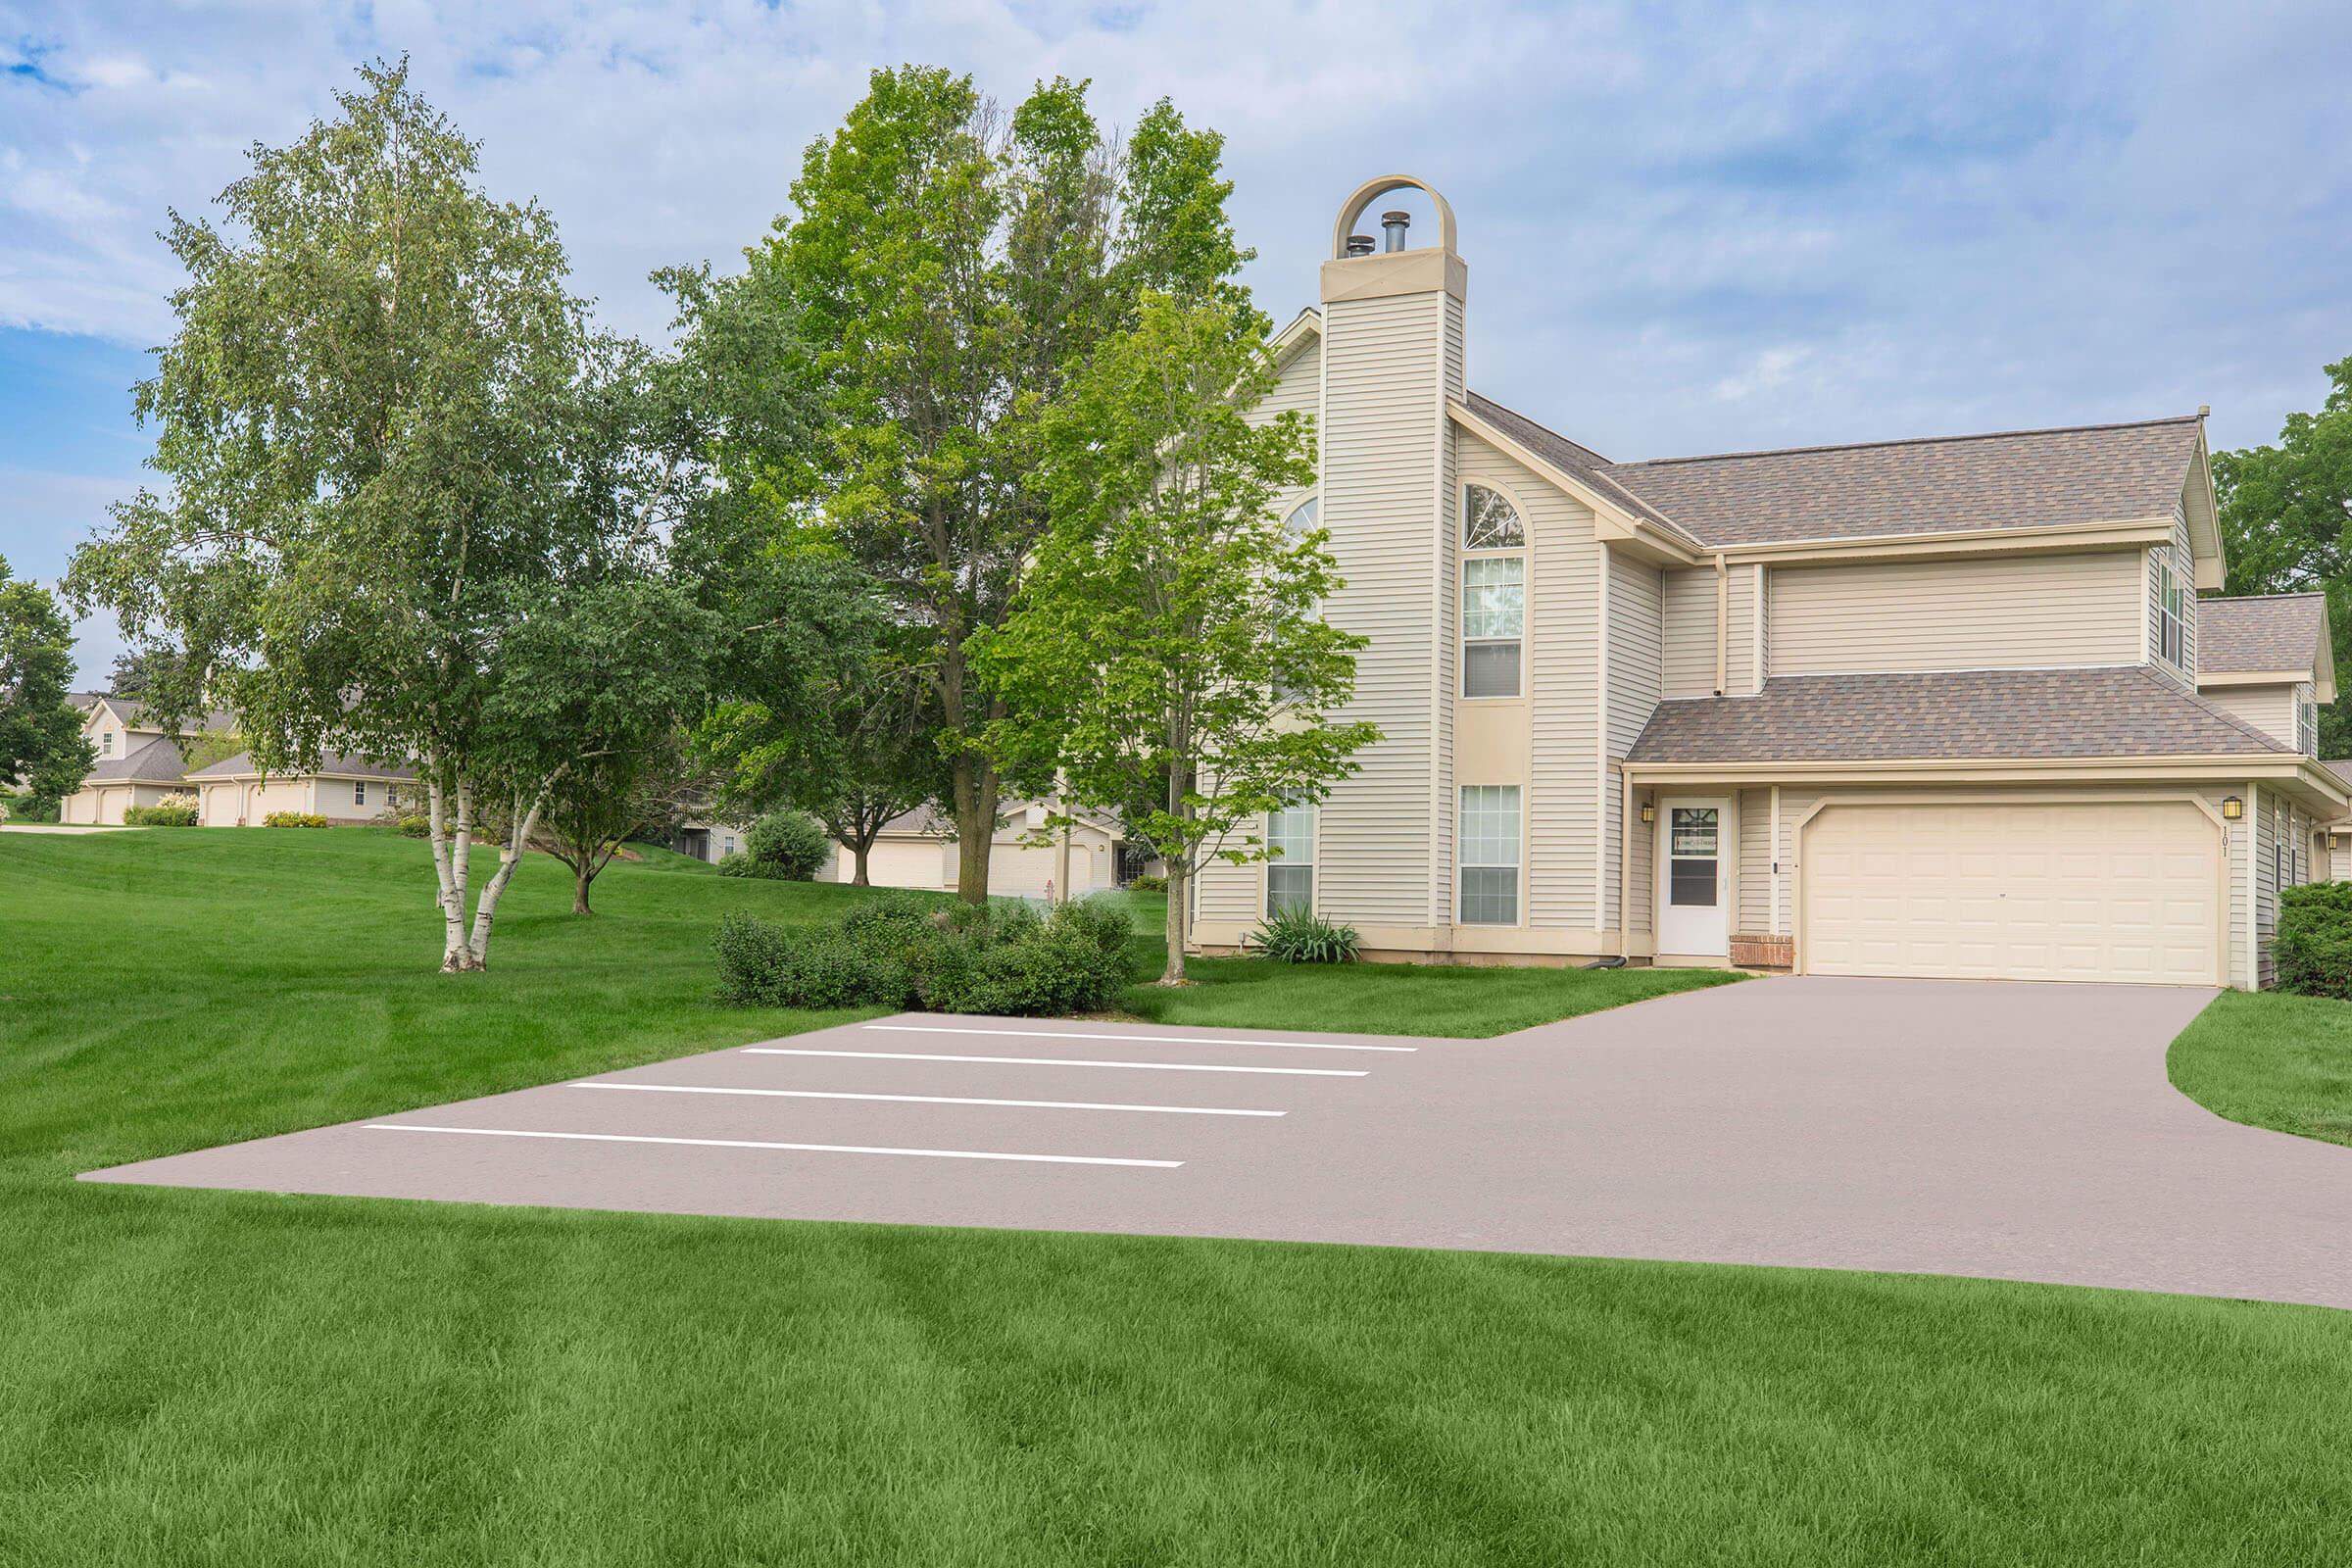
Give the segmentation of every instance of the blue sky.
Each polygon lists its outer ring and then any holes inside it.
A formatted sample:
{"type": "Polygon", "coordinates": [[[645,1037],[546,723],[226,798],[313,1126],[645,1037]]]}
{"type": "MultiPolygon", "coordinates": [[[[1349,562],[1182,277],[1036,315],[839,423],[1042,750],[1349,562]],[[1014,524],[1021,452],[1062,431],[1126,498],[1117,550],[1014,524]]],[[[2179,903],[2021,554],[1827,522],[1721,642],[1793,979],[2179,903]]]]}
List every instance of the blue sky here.
{"type": "MultiPolygon", "coordinates": [[[[1336,203],[1364,176],[1405,171],[1436,182],[1456,206],[1470,275],[1471,382],[1615,458],[2135,417],[2211,407],[2217,446],[2270,440],[2287,410],[2317,406],[2324,363],[2352,353],[2352,8],[2336,3],[2064,5],[1511,6],[1336,3],[770,5],[752,0],[603,7],[572,1],[27,5],[0,0],[0,550],[23,574],[52,579],[112,499],[135,488],[148,440],[130,419],[128,388],[168,330],[173,263],[154,236],[169,206],[194,212],[240,171],[246,145],[293,137],[365,57],[409,51],[423,90],[485,143],[485,175],[498,194],[545,200],[611,324],[655,334],[663,313],[644,274],[673,261],[731,261],[780,208],[802,148],[855,101],[870,67],[915,60],[960,67],[1006,98],[1052,74],[1093,76],[1099,112],[1125,122],[1160,94],[1223,132],[1259,301],[1280,319],[1307,302],[1336,203]]],[[[115,646],[111,626],[84,627],[84,670],[102,671],[115,646]]]]}

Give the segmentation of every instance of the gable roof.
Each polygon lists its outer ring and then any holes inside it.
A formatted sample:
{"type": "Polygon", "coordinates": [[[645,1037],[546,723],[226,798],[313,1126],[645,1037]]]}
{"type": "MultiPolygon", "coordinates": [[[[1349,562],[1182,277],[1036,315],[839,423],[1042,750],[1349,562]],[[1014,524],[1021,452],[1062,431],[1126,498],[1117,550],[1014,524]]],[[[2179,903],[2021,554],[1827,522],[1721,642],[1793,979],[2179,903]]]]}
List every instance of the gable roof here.
{"type": "Polygon", "coordinates": [[[1537,458],[1592,488],[1627,511],[1694,547],[1703,541],[1610,476],[1610,464],[1596,453],[1476,392],[1465,392],[1463,406],[1468,413],[1537,458]]]}
{"type": "MultiPolygon", "coordinates": [[[[133,700],[98,693],[88,706],[93,719],[99,709],[107,710],[127,729],[162,729],[162,724],[145,705],[133,700]]],[[[214,709],[189,715],[183,720],[181,733],[233,731],[237,725],[234,713],[227,709],[214,709]]]]}
{"type": "Polygon", "coordinates": [[[2200,449],[2201,420],[2187,416],[2137,422],[1758,452],[1609,465],[1600,474],[1654,506],[1709,547],[2146,520],[2172,516],[2200,449]]]}
{"type": "Polygon", "coordinates": [[[2326,597],[2320,591],[2278,595],[2200,598],[2197,604],[2197,662],[2201,671],[2230,672],[2308,671],[2317,665],[2327,634],[2326,597]]]}
{"type": "MultiPolygon", "coordinates": [[[[322,755],[319,765],[315,768],[293,768],[266,775],[273,778],[341,777],[409,781],[417,777],[412,769],[375,763],[353,754],[329,752],[322,755]]],[[[255,764],[249,752],[242,752],[185,775],[189,780],[252,778],[265,776],[255,764]]]]}
{"type": "Polygon", "coordinates": [[[2142,665],[2097,668],[1816,675],[1769,678],[1759,695],[1662,701],[1626,760],[1633,762],[1863,761],[2295,754],[2292,748],[2196,697],[2142,665]]]}
{"type": "Polygon", "coordinates": [[[175,741],[170,737],[159,735],[127,751],[121,757],[100,760],[85,778],[85,783],[156,782],[161,783],[179,783],[185,775],[186,761],[175,741]]]}

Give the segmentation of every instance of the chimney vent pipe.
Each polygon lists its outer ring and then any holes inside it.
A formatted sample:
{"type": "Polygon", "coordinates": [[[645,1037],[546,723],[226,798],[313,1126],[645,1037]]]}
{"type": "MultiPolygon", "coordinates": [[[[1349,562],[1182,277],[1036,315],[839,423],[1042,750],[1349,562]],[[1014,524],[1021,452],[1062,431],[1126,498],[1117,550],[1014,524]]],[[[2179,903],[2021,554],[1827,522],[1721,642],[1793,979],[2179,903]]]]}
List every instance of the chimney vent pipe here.
{"type": "Polygon", "coordinates": [[[1410,213],[1399,210],[1392,210],[1381,214],[1381,222],[1386,238],[1385,251],[1393,253],[1405,249],[1406,234],[1411,220],[1410,213]]]}
{"type": "Polygon", "coordinates": [[[1358,233],[1348,236],[1346,247],[1347,255],[1350,258],[1372,255],[1375,248],[1375,242],[1371,235],[1358,233]]]}

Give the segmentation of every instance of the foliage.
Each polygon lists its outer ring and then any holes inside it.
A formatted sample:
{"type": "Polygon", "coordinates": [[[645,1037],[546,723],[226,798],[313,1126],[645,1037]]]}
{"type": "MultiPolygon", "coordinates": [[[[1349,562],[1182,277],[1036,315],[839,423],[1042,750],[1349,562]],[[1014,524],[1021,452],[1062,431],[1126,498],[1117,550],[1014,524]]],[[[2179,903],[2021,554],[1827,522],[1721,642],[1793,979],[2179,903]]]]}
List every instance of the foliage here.
{"type": "Polygon", "coordinates": [[[1083,82],[1047,81],[1006,115],[960,75],[914,67],[878,71],[839,129],[809,145],[790,195],[795,216],[780,220],[739,279],[673,273],[686,330],[683,360],[702,370],[697,384],[731,400],[713,420],[730,492],[768,504],[752,523],[788,555],[813,533],[856,563],[915,644],[905,663],[927,681],[960,851],[959,894],[981,902],[1004,779],[978,741],[1002,710],[974,679],[970,639],[1004,619],[1019,574],[1044,525],[1037,421],[1103,336],[1129,321],[1144,288],[1227,289],[1247,254],[1234,247],[1215,134],[1191,130],[1164,101],[1147,114],[1122,151],[1094,122],[1083,82]],[[746,376],[744,339],[790,356],[746,376]]]}
{"type": "Polygon", "coordinates": [[[2285,887],[2279,890],[2279,906],[2273,949],[2277,985],[2281,991],[2352,1001],[2352,882],[2331,881],[2285,887]]]}
{"type": "Polygon", "coordinates": [[[755,821],[745,835],[745,850],[721,862],[721,869],[729,874],[803,882],[812,880],[830,857],[831,845],[825,831],[808,816],[797,811],[786,810],[767,813],[755,821]],[[739,862],[731,867],[726,861],[739,862]]]}
{"type": "Polygon", "coordinates": [[[153,806],[126,806],[122,819],[126,826],[177,827],[196,827],[199,821],[200,804],[196,797],[185,794],[167,795],[153,806]]]}
{"type": "Polygon", "coordinates": [[[423,815],[403,815],[396,820],[397,831],[404,837],[418,839],[426,838],[429,834],[431,825],[429,818],[423,815]]]}
{"type": "Polygon", "coordinates": [[[674,419],[644,350],[593,331],[547,212],[493,199],[476,185],[477,148],[409,88],[406,64],[363,68],[360,88],[336,95],[340,113],[282,148],[254,148],[251,172],[221,193],[222,226],[173,216],[167,238],[190,278],[171,299],[179,326],[136,395],[138,416],[159,430],[152,464],[170,482],[114,507],[112,527],[77,552],[68,581],[78,603],[112,608],[145,665],[145,701],[169,722],[214,701],[236,710],[257,763],[270,772],[299,772],[329,748],[416,764],[429,800],[446,970],[482,967],[496,906],[552,783],[596,746],[583,711],[629,701],[639,672],[672,667],[662,632],[685,630],[674,605],[635,617],[587,597],[638,574],[675,502],[674,419]],[[497,870],[480,886],[466,930],[470,846],[478,820],[495,813],[510,825],[497,870]],[[601,621],[647,633],[609,647],[594,640],[601,621]],[[620,684],[589,689],[608,670],[620,684]]]}
{"type": "Polygon", "coordinates": [[[1317,609],[1341,584],[1320,530],[1293,536],[1273,508],[1278,496],[1313,482],[1311,434],[1295,413],[1260,418],[1253,412],[1276,380],[1259,318],[1240,306],[1149,296],[1136,327],[1104,344],[1043,421],[1041,439],[1054,521],[1032,558],[1012,618],[981,647],[979,662],[1004,713],[989,731],[999,757],[1033,767],[1057,766],[1066,797],[1080,807],[1125,808],[1127,830],[1170,867],[1164,982],[1183,979],[1185,889],[1205,860],[1248,861],[1269,853],[1254,825],[1284,804],[1319,800],[1379,733],[1371,724],[1334,717],[1352,692],[1355,652],[1365,640],[1326,623],[1317,609]]]}
{"type": "Polygon", "coordinates": [[[1245,939],[1245,946],[1263,954],[1268,958],[1291,963],[1350,963],[1358,958],[1359,937],[1354,927],[1329,921],[1307,907],[1294,905],[1277,909],[1245,939]]]}
{"type": "Polygon", "coordinates": [[[1168,879],[1165,875],[1154,873],[1146,873],[1131,879],[1127,885],[1127,891],[1141,893],[1166,893],[1168,886],[1168,879]]]}
{"type": "Polygon", "coordinates": [[[326,817],[318,813],[287,810],[266,812],[263,825],[271,828],[326,828],[331,825],[326,817]]]}
{"type": "Polygon", "coordinates": [[[726,916],[715,939],[722,1000],[743,1004],[839,1007],[857,1005],[1022,1016],[1061,1016],[1107,1009],[1128,982],[1130,922],[1124,911],[1102,900],[1062,904],[1043,918],[1027,904],[993,905],[949,912],[914,897],[898,897],[863,906],[825,930],[790,933],[747,913],[726,916]]]}
{"type": "Polygon", "coordinates": [[[0,812],[4,812],[6,820],[34,824],[54,824],[60,820],[62,803],[58,797],[24,793],[0,800],[0,812]]]}
{"type": "Polygon", "coordinates": [[[179,745],[185,766],[191,772],[225,760],[247,750],[243,737],[234,731],[209,730],[181,738],[179,745]]]}
{"type": "Polygon", "coordinates": [[[186,679],[176,656],[168,650],[127,650],[117,655],[113,661],[107,696],[132,702],[143,702],[170,681],[186,679]]]}
{"type": "MultiPolygon", "coordinates": [[[[2278,444],[2213,454],[2212,463],[2229,571],[2226,591],[2234,595],[2319,590],[2327,595],[2337,667],[2352,671],[2352,356],[2325,368],[2331,386],[2320,412],[2288,414],[2278,444]]],[[[2320,712],[2320,756],[2352,756],[2352,682],[2346,682],[2336,701],[2320,712]]]]}
{"type": "Polygon", "coordinates": [[[77,790],[96,760],[95,751],[81,733],[82,715],[65,701],[74,673],[73,624],[50,593],[35,583],[15,580],[5,558],[0,558],[0,782],[25,778],[32,798],[53,802],[77,790]]]}

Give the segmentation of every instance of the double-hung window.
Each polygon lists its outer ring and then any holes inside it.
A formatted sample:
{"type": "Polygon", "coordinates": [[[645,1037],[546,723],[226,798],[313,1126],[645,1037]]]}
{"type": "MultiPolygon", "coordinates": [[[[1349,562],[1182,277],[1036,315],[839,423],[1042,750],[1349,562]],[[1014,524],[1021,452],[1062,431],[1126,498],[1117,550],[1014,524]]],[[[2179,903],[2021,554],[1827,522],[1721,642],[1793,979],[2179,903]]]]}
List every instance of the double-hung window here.
{"type": "Polygon", "coordinates": [[[2307,756],[2316,758],[2318,749],[2317,740],[2317,705],[2311,700],[2299,700],[2297,704],[2297,727],[2298,749],[2307,756]]]}
{"type": "Polygon", "coordinates": [[[1521,861],[1521,789],[1514,784],[1461,787],[1459,829],[1459,919],[1462,924],[1517,925],[1519,917],[1519,873],[1521,861]]]}
{"type": "Polygon", "coordinates": [[[365,781],[354,781],[353,786],[353,800],[355,807],[363,807],[367,805],[367,785],[365,781]]]}
{"type": "Polygon", "coordinates": [[[2168,561],[2159,564],[2159,632],[2161,658],[2178,667],[2183,667],[2184,640],[2184,589],[2168,561]]]}
{"type": "Polygon", "coordinates": [[[1315,808],[1307,804],[1294,804],[1268,813],[1266,823],[1266,844],[1269,851],[1278,852],[1266,864],[1266,912],[1269,916],[1291,908],[1311,909],[1313,905],[1315,808]]]}
{"type": "Polygon", "coordinates": [[[1464,697],[1520,697],[1523,687],[1527,558],[1524,523],[1509,501],[1499,493],[1477,484],[1464,486],[1461,581],[1462,693],[1464,697]]]}

